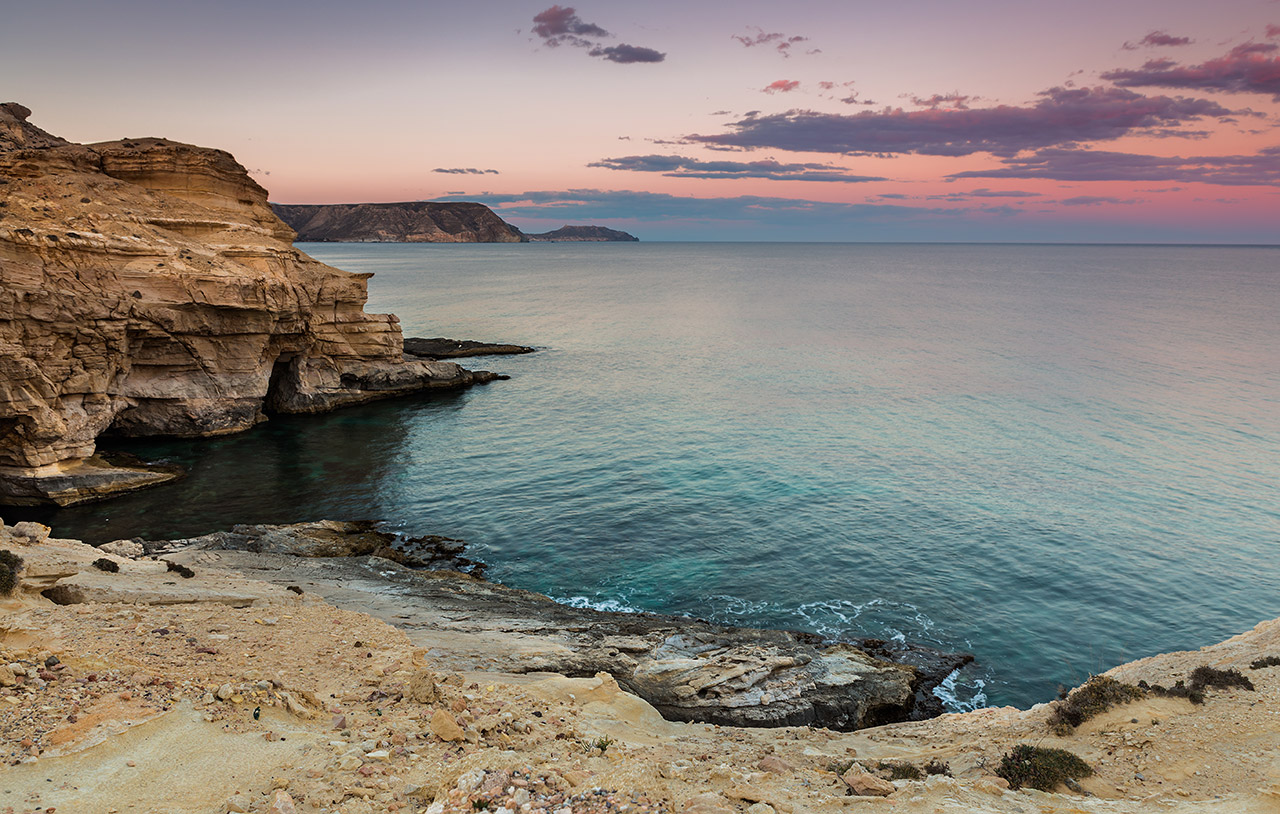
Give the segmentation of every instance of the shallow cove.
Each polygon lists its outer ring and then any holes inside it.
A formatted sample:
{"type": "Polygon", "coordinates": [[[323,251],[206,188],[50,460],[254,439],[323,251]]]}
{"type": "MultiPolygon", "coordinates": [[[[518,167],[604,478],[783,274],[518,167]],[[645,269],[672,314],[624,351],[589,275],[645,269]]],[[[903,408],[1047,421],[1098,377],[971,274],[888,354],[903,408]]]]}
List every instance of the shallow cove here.
{"type": "Polygon", "coordinates": [[[641,243],[500,245],[302,245],[317,258],[353,272],[372,271],[369,310],[397,312],[407,334],[539,345],[535,355],[471,359],[469,366],[510,373],[514,380],[471,390],[358,407],[325,416],[278,418],[242,436],[199,442],[129,444],[128,450],[189,464],[186,481],[104,503],[46,514],[59,535],[96,540],[189,535],[242,523],[327,518],[387,518],[411,532],[463,537],[496,581],[581,601],[696,615],[722,622],[913,639],[977,653],[990,702],[1030,704],[1111,665],[1154,653],[1209,644],[1280,613],[1280,330],[1280,250],[1262,248],[641,243]]]}

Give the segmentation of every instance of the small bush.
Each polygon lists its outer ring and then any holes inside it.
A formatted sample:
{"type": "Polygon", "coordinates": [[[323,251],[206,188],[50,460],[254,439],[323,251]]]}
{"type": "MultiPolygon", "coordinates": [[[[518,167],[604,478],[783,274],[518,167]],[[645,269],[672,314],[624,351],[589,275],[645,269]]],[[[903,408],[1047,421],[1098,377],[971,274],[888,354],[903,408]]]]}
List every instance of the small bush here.
{"type": "Polygon", "coordinates": [[[195,574],[193,570],[183,565],[170,561],[166,561],[168,571],[177,573],[184,578],[191,578],[195,576],[195,574]]]}
{"type": "Polygon", "coordinates": [[[106,558],[100,558],[91,563],[94,567],[102,571],[110,573],[118,573],[120,569],[118,563],[106,558]]]}
{"type": "Polygon", "coordinates": [[[1025,786],[1048,792],[1067,781],[1093,775],[1093,769],[1079,757],[1063,749],[1037,747],[1026,744],[1019,744],[1003,757],[995,774],[1005,779],[1014,790],[1025,786]]]}
{"type": "Polygon", "coordinates": [[[951,776],[950,766],[947,762],[936,759],[933,759],[925,764],[924,770],[927,775],[934,775],[951,776]]]}
{"type": "Polygon", "coordinates": [[[922,771],[910,763],[898,761],[880,761],[874,764],[876,771],[888,773],[888,780],[921,780],[925,777],[922,771]]]}
{"type": "Polygon", "coordinates": [[[14,592],[19,583],[18,574],[22,567],[24,561],[21,557],[8,550],[0,550],[0,596],[6,596],[14,592]]]}
{"type": "Polygon", "coordinates": [[[1052,711],[1049,723],[1051,730],[1057,735],[1067,735],[1084,722],[1110,709],[1142,698],[1145,694],[1142,688],[1121,682],[1107,676],[1093,676],[1084,684],[1067,694],[1063,700],[1057,702],[1052,711]]]}
{"type": "Polygon", "coordinates": [[[1280,656],[1269,656],[1253,661],[1249,667],[1254,670],[1264,669],[1269,667],[1280,666],[1280,656]]]}

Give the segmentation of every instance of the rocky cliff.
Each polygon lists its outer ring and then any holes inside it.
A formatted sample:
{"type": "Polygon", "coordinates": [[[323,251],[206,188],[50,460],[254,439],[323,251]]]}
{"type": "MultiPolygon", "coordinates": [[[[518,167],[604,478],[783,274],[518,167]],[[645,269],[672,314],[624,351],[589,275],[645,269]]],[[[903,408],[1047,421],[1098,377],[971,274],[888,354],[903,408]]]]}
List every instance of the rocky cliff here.
{"type": "Polygon", "coordinates": [[[310,205],[271,204],[275,213],[298,233],[298,241],[341,242],[513,243],[526,241],[524,235],[482,204],[463,202],[419,202],[310,205]]]}
{"type": "Polygon", "coordinates": [[[589,225],[583,226],[574,226],[566,225],[559,229],[544,233],[528,234],[528,239],[532,242],[638,242],[638,238],[623,231],[616,230],[605,227],[589,225]]]}
{"type": "Polygon", "coordinates": [[[153,137],[87,145],[71,144],[28,123],[29,110],[12,103],[0,106],[0,502],[69,504],[168,479],[172,473],[113,466],[94,457],[96,437],[107,432],[127,436],[209,436],[245,430],[264,418],[264,412],[305,413],[431,387],[463,385],[488,378],[445,362],[405,361],[397,317],[365,313],[367,275],[350,274],[324,265],[293,248],[294,232],[271,211],[265,192],[228,153],[153,137]]]}

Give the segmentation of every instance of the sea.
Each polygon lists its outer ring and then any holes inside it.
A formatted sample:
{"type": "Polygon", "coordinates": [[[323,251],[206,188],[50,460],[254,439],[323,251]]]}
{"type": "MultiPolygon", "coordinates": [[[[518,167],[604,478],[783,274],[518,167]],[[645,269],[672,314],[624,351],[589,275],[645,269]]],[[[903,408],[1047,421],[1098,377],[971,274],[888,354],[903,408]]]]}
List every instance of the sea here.
{"type": "Polygon", "coordinates": [[[56,534],[93,540],[183,537],[245,523],[334,519],[379,519],[396,531],[463,538],[493,579],[580,606],[684,614],[728,624],[802,629],[830,636],[897,638],[975,654],[977,660],[941,689],[950,709],[1042,702],[1116,664],[1152,654],[1212,644],[1280,614],[1280,249],[1267,247],[696,243],[507,245],[299,244],[318,259],[352,272],[371,272],[368,311],[398,313],[405,335],[531,344],[533,355],[468,359],[468,366],[510,374],[510,381],[357,407],[322,416],[278,417],[243,435],[192,442],[133,442],[113,447],[189,466],[191,476],[176,484],[49,515],[56,534]]]}

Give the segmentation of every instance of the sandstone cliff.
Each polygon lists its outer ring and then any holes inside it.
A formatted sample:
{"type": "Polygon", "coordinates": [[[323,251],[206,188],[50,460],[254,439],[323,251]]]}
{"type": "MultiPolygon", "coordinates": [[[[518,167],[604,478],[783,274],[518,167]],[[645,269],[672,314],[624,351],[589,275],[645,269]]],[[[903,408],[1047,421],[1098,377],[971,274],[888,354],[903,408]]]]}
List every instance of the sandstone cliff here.
{"type": "Polygon", "coordinates": [[[510,243],[527,241],[525,236],[482,204],[465,202],[418,202],[309,205],[272,204],[275,213],[298,233],[298,241],[333,242],[394,242],[465,243],[488,242],[510,243]]]}
{"type": "Polygon", "coordinates": [[[110,466],[94,457],[96,438],[107,431],[122,435],[209,436],[245,430],[264,418],[264,410],[285,413],[311,412],[430,387],[468,385],[478,376],[448,362],[405,361],[397,318],[363,313],[368,275],[351,274],[323,265],[292,247],[294,232],[273,214],[264,191],[228,153],[155,138],[73,145],[28,123],[29,110],[12,103],[0,106],[0,502],[69,504],[168,479],[173,474],[110,466]]]}

